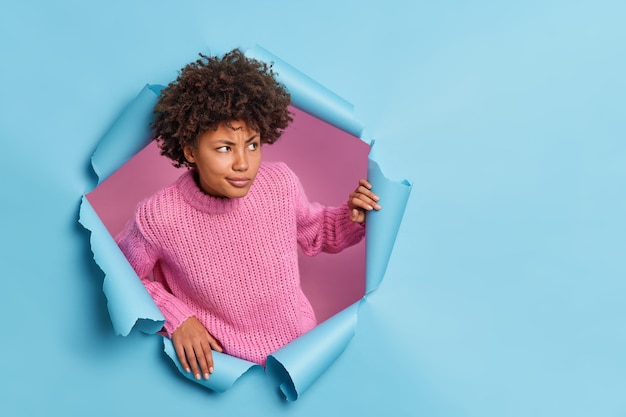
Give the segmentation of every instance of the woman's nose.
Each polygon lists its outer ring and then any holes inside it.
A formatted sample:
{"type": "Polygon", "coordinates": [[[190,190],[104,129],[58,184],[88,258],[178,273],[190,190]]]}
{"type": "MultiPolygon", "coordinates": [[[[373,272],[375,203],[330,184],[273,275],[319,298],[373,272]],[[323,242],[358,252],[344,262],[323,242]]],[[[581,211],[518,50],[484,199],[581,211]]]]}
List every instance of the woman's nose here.
{"type": "Polygon", "coordinates": [[[239,151],[234,153],[233,169],[236,171],[245,171],[248,169],[248,165],[247,156],[245,151],[239,151]]]}

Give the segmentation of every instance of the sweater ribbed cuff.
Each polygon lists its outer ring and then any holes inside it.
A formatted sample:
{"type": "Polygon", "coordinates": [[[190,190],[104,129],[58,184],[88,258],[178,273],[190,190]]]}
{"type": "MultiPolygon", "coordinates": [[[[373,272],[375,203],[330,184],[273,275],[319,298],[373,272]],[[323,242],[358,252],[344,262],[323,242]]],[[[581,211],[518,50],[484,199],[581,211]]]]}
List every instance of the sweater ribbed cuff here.
{"type": "Polygon", "coordinates": [[[335,228],[336,228],[335,234],[338,241],[338,246],[344,248],[355,244],[361,241],[365,235],[365,223],[360,223],[354,222],[350,219],[351,211],[346,202],[339,207],[337,215],[335,228]]]}
{"type": "Polygon", "coordinates": [[[148,284],[148,288],[156,304],[165,318],[164,328],[166,335],[171,338],[172,333],[187,319],[195,314],[193,312],[188,306],[171,294],[167,292],[161,287],[161,291],[151,291],[148,284]]]}

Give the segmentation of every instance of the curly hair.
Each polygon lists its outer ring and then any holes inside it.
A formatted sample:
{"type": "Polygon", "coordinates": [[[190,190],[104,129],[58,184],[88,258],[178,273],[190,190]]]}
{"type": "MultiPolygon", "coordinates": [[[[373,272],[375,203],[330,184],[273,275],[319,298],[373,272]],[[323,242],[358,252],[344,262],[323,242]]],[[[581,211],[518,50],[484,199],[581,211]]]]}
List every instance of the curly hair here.
{"type": "Polygon", "coordinates": [[[180,72],[178,78],[163,89],[154,110],[156,117],[152,124],[156,139],[161,149],[161,154],[171,159],[176,167],[186,166],[191,167],[195,165],[185,159],[183,149],[187,146],[197,147],[198,138],[209,129],[216,130],[221,123],[237,120],[243,120],[254,130],[260,133],[261,144],[272,144],[277,140],[292,120],[288,107],[290,103],[290,96],[284,86],[277,81],[271,65],[245,56],[241,50],[234,49],[220,58],[199,54],[201,58],[185,66],[180,72]]]}

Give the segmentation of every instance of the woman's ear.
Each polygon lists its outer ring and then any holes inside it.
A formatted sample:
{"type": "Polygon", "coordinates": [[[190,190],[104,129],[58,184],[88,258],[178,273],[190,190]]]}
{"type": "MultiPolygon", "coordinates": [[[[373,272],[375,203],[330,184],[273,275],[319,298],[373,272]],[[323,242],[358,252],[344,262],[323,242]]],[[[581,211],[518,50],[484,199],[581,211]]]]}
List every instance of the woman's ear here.
{"type": "Polygon", "coordinates": [[[191,145],[188,145],[184,146],[183,151],[185,158],[189,163],[194,164],[195,162],[195,156],[194,158],[195,151],[194,147],[190,146],[191,145]]]}

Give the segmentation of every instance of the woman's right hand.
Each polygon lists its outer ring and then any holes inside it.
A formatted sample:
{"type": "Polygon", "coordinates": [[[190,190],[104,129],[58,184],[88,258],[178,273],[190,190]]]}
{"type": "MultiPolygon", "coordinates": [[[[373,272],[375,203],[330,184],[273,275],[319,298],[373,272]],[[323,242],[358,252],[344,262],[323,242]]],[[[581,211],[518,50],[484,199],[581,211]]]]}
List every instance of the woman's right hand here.
{"type": "Polygon", "coordinates": [[[179,360],[186,372],[192,372],[198,381],[201,377],[207,380],[214,369],[214,367],[211,349],[220,352],[224,351],[216,339],[212,336],[198,319],[192,316],[185,320],[172,334],[172,341],[176,351],[179,360]]]}

